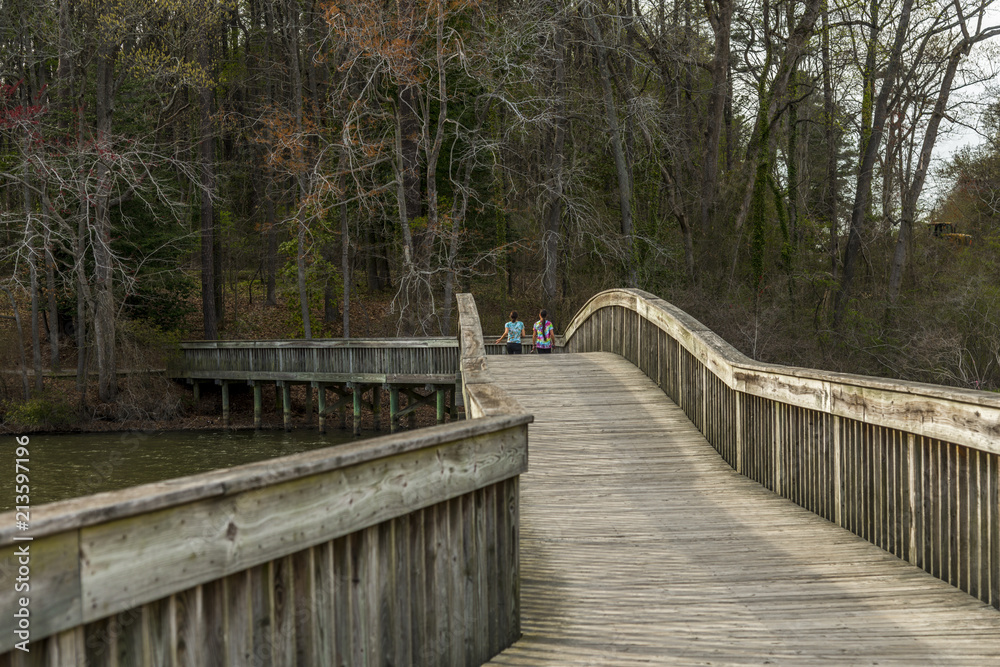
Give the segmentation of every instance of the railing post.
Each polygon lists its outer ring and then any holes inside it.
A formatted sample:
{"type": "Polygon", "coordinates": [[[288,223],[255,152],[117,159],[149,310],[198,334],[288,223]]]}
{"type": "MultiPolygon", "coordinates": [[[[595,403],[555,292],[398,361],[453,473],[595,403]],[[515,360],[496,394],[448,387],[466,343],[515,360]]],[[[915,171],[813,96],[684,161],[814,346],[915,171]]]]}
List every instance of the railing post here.
{"type": "Polygon", "coordinates": [[[743,439],[743,422],[742,418],[743,408],[743,395],[740,391],[735,391],[735,438],[735,470],[741,474],[746,474],[743,467],[744,451],[743,439]]]}
{"type": "Polygon", "coordinates": [[[910,433],[907,437],[908,494],[909,520],[909,543],[907,553],[907,560],[912,564],[917,565],[917,542],[916,519],[917,515],[916,498],[916,446],[914,434],[910,433]]]}
{"type": "Polygon", "coordinates": [[[773,458],[774,492],[780,495],[784,495],[782,492],[783,482],[782,478],[783,472],[783,468],[781,456],[781,436],[783,421],[779,403],[776,401],[770,401],[774,415],[772,431],[773,458]]]}
{"type": "MultiPolygon", "coordinates": [[[[708,368],[699,362],[699,366],[701,366],[701,390],[700,394],[701,410],[701,432],[709,439],[708,410],[709,397],[708,386],[708,368]]],[[[710,441],[714,448],[717,444],[710,441]]]]}
{"type": "Polygon", "coordinates": [[[842,481],[841,419],[838,415],[834,415],[832,427],[834,470],[833,480],[834,488],[834,522],[839,526],[844,527],[843,516],[842,481]]]}

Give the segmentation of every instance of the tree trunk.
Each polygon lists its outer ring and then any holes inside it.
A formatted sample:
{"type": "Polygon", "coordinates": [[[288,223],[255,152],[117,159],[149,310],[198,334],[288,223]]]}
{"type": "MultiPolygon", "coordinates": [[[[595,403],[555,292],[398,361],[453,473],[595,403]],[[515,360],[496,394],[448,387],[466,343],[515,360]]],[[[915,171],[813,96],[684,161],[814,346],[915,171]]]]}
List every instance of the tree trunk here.
{"type": "Polygon", "coordinates": [[[825,185],[825,200],[829,226],[830,244],[831,275],[835,281],[838,275],[839,257],[838,188],[838,161],[837,150],[838,138],[835,133],[836,129],[830,54],[829,17],[825,8],[822,15],[822,69],[824,116],[824,133],[827,151],[827,175],[825,185]]]}
{"type": "Polygon", "coordinates": [[[342,297],[343,337],[350,338],[350,303],[352,283],[352,266],[350,252],[350,229],[347,204],[343,202],[347,187],[346,166],[346,153],[342,153],[339,161],[338,170],[340,174],[340,189],[342,200],[338,208],[340,220],[341,242],[341,264],[343,293],[342,297]]]}
{"type": "Polygon", "coordinates": [[[297,141],[295,160],[297,195],[295,204],[297,208],[297,245],[296,260],[297,282],[304,336],[307,340],[312,338],[309,298],[306,279],[307,229],[306,211],[304,201],[308,193],[308,188],[305,159],[307,150],[302,137],[303,121],[303,86],[299,58],[298,21],[298,3],[294,0],[288,0],[286,7],[287,35],[286,43],[287,53],[287,62],[291,78],[290,87],[291,100],[295,123],[296,143],[297,141]]]}
{"type": "Polygon", "coordinates": [[[298,225],[296,263],[297,271],[297,284],[299,295],[304,337],[308,339],[312,339],[309,298],[307,287],[305,258],[306,254],[306,225],[303,219],[304,213],[300,212],[298,225]]]}
{"type": "MultiPolygon", "coordinates": [[[[34,381],[34,389],[39,394],[44,390],[41,345],[40,300],[40,283],[38,275],[38,262],[34,239],[28,239],[28,261],[30,280],[31,308],[31,325],[34,381]]],[[[30,203],[30,195],[25,197],[30,203]]]]}
{"type": "MultiPolygon", "coordinates": [[[[95,242],[93,247],[94,265],[94,335],[98,369],[98,393],[100,401],[113,401],[117,392],[117,379],[115,353],[116,332],[113,287],[113,256],[111,250],[111,223],[108,203],[109,193],[104,189],[107,170],[103,163],[98,163],[95,172],[97,185],[101,189],[94,207],[95,242]]],[[[109,141],[114,99],[114,53],[104,52],[98,58],[95,106],[98,143],[106,146],[109,141]]]]}
{"type": "MultiPolygon", "coordinates": [[[[203,336],[205,340],[216,340],[218,336],[218,314],[216,300],[217,294],[215,252],[216,241],[215,236],[214,209],[212,199],[214,192],[214,142],[212,134],[211,112],[212,108],[212,90],[205,85],[199,89],[199,133],[201,196],[200,218],[201,241],[201,285],[203,320],[203,336]]],[[[198,49],[199,65],[206,71],[209,67],[208,36],[204,34],[198,49]]]]}
{"type": "MultiPolygon", "coordinates": [[[[821,5],[821,0],[807,0],[804,10],[787,41],[785,50],[780,60],[769,90],[761,90],[758,113],[748,145],[745,164],[756,173],[762,152],[770,152],[769,138],[771,125],[781,116],[781,103],[784,99],[793,72],[799,59],[804,55],[815,24],[819,17],[821,5]]],[[[741,204],[737,214],[734,226],[736,230],[741,230],[749,212],[756,181],[755,177],[746,179],[741,204]]]]}
{"type": "Polygon", "coordinates": [[[838,328],[842,323],[853,282],[857,260],[861,252],[862,236],[865,225],[873,176],[873,169],[888,113],[888,99],[901,65],[901,55],[908,27],[913,0],[904,0],[887,70],[874,109],[870,136],[863,141],[865,150],[862,155],[858,174],[847,245],[840,288],[835,298],[833,322],[834,329],[838,328]]]}
{"type": "Polygon", "coordinates": [[[561,23],[555,26],[553,47],[555,51],[555,61],[554,65],[555,121],[550,168],[549,202],[544,224],[543,248],[544,254],[544,268],[542,280],[543,294],[543,307],[554,314],[557,297],[558,269],[563,197],[563,170],[565,137],[568,120],[566,109],[566,89],[564,35],[564,29],[561,23]]]}
{"type": "Polygon", "coordinates": [[[413,224],[423,215],[422,206],[419,153],[420,123],[418,113],[416,85],[401,86],[399,94],[399,104],[397,108],[398,139],[400,192],[398,193],[400,221],[403,240],[403,266],[399,290],[402,299],[400,303],[401,333],[414,336],[417,332],[423,276],[420,270],[425,255],[424,251],[428,234],[426,230],[414,229],[413,224]]]}
{"type": "MultiPolygon", "coordinates": [[[[23,183],[23,199],[24,213],[27,223],[27,236],[24,240],[25,256],[29,270],[31,311],[32,361],[35,391],[40,394],[43,390],[40,314],[40,290],[35,232],[34,211],[30,172],[26,171],[23,183]]],[[[29,151],[25,140],[25,155],[29,151]]]]}
{"type": "Polygon", "coordinates": [[[587,27],[591,37],[594,41],[603,96],[605,114],[615,165],[618,189],[621,222],[620,229],[625,241],[625,252],[624,265],[626,269],[626,281],[628,286],[633,287],[637,285],[637,268],[635,264],[633,230],[631,180],[631,166],[627,162],[620,131],[617,111],[614,100],[610,69],[608,65],[606,48],[599,28],[593,16],[593,9],[588,2],[582,9],[587,27]]]}
{"type": "Polygon", "coordinates": [[[80,406],[81,414],[86,404],[87,373],[88,367],[87,332],[87,301],[86,296],[88,288],[85,272],[85,258],[87,246],[87,215],[81,211],[78,222],[74,271],[76,276],[76,316],[74,326],[77,349],[77,367],[76,388],[80,396],[80,406]]]}
{"type": "Polygon", "coordinates": [[[324,310],[324,324],[332,324],[340,320],[340,313],[336,301],[335,291],[332,283],[333,277],[332,267],[334,266],[335,250],[332,242],[328,242],[323,245],[322,251],[324,262],[325,274],[323,304],[324,310]]]}
{"type": "Polygon", "coordinates": [[[730,32],[734,5],[733,0],[705,0],[705,9],[715,37],[715,42],[711,67],[712,84],[710,89],[703,161],[703,174],[701,200],[701,224],[703,230],[710,230],[713,226],[713,216],[718,174],[720,143],[729,89],[730,32]],[[716,12],[713,5],[718,6],[716,12]]]}
{"type": "Polygon", "coordinates": [[[27,371],[27,365],[24,348],[24,341],[21,321],[17,304],[8,287],[4,286],[0,287],[7,295],[10,302],[13,313],[17,335],[17,346],[21,363],[20,364],[20,370],[24,400],[26,401],[30,399],[30,386],[27,371]]]}
{"type": "Polygon", "coordinates": [[[265,192],[265,240],[266,244],[265,255],[266,290],[265,306],[277,306],[276,292],[277,248],[277,224],[274,200],[265,192]]]}
{"type": "Polygon", "coordinates": [[[52,245],[50,241],[46,241],[45,250],[46,280],[49,322],[48,335],[50,347],[50,365],[53,371],[60,372],[59,315],[56,293],[56,280],[55,261],[52,250],[52,245]]]}
{"type": "Polygon", "coordinates": [[[59,26],[58,30],[59,50],[59,57],[56,78],[56,101],[59,114],[58,121],[58,127],[65,131],[69,126],[72,112],[71,107],[73,68],[73,57],[71,40],[70,7],[70,0],[59,0],[59,26]]]}
{"type": "Polygon", "coordinates": [[[917,203],[923,188],[941,122],[947,109],[948,101],[958,67],[970,46],[964,39],[950,56],[931,117],[926,128],[916,170],[903,198],[899,233],[892,262],[889,285],[889,300],[891,305],[895,305],[897,301],[908,252],[917,203]]]}
{"type": "MultiPolygon", "coordinates": [[[[215,295],[214,299],[217,329],[221,331],[225,328],[226,310],[225,277],[223,256],[224,240],[222,236],[221,217],[214,215],[214,204],[212,204],[212,249],[213,259],[212,264],[215,295]]],[[[215,188],[215,176],[213,165],[212,182],[213,193],[215,188]]],[[[213,161],[215,156],[214,143],[213,138],[213,161]]]]}

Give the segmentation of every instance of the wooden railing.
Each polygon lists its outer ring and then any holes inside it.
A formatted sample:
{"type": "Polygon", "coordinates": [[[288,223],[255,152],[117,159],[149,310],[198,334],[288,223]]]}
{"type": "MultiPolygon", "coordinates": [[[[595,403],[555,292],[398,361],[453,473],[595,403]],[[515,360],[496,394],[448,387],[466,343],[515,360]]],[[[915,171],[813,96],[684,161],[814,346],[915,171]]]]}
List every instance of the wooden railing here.
{"type": "MultiPolygon", "coordinates": [[[[527,414],[480,376],[469,391],[474,419],[34,508],[28,531],[17,531],[13,511],[0,517],[0,664],[103,665],[381,665],[386,664],[479,665],[508,646],[520,636],[518,475],[527,468],[527,414]],[[22,606],[28,609],[29,654],[18,649],[20,621],[13,613],[22,606]],[[30,593],[15,590],[18,576],[30,577],[30,593]]],[[[477,321],[462,323],[463,336],[470,338],[477,321]]]]}
{"type": "Polygon", "coordinates": [[[657,297],[639,290],[611,290],[594,296],[568,325],[565,335],[568,352],[608,351],[622,355],[641,369],[680,406],[718,452],[735,470],[991,605],[1000,609],[1000,396],[991,393],[759,363],[744,356],[690,316],[657,297]]]}
{"type": "Polygon", "coordinates": [[[296,378],[303,381],[331,376],[349,375],[353,376],[394,374],[403,375],[453,375],[458,372],[458,348],[455,338],[395,339],[325,339],[303,340],[215,341],[198,341],[181,343],[179,358],[167,368],[171,376],[204,379],[250,380],[270,373],[274,379],[296,378]]]}
{"type": "MultiPolygon", "coordinates": [[[[253,380],[265,377],[274,380],[295,379],[299,381],[327,380],[331,378],[372,376],[373,381],[387,375],[455,375],[460,369],[459,345],[455,338],[394,338],[368,339],[355,338],[351,339],[295,339],[240,341],[190,341],[181,343],[179,352],[168,366],[167,373],[169,377],[208,380],[253,380]]],[[[483,344],[486,355],[504,354],[505,344],[495,344],[490,340],[483,344]]],[[[534,348],[528,339],[523,345],[525,354],[534,348]]],[[[561,337],[557,337],[556,347],[561,349],[561,337]]]]}

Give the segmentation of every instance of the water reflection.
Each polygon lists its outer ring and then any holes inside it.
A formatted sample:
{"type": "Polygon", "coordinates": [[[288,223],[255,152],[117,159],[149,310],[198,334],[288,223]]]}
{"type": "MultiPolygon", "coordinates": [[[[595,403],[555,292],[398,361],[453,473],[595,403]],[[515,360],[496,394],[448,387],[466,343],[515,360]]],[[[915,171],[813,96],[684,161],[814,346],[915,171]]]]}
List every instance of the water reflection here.
{"type": "MultiPolygon", "coordinates": [[[[159,481],[350,442],[358,440],[348,432],[335,429],[324,436],[313,430],[280,431],[225,431],[221,430],[30,435],[30,495],[32,508],[50,502],[159,481]]],[[[14,509],[13,474],[0,479],[0,512],[14,509]]],[[[12,442],[14,436],[0,436],[12,442]]]]}

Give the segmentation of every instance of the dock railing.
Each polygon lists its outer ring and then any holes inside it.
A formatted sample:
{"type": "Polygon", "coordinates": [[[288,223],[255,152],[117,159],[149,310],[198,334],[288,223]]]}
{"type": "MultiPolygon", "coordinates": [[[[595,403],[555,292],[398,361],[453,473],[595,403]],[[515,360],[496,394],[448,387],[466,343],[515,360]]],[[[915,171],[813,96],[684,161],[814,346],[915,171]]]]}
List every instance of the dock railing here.
{"type": "Polygon", "coordinates": [[[271,374],[273,379],[296,378],[299,382],[332,376],[385,375],[453,375],[458,372],[458,346],[455,338],[382,338],[257,340],[251,341],[190,341],[181,343],[179,354],[168,369],[170,376],[200,379],[250,380],[271,374]]]}
{"type": "MultiPolygon", "coordinates": [[[[227,469],[32,508],[27,530],[17,530],[14,511],[0,516],[0,664],[95,665],[380,665],[384,664],[481,665],[520,636],[518,475],[527,467],[527,413],[474,372],[465,387],[475,418],[227,469]],[[30,591],[17,592],[18,576],[30,582],[30,591]]],[[[463,340],[475,347],[474,324],[462,319],[463,340]]],[[[33,436],[26,447],[42,446],[43,436],[33,436]]]]}
{"type": "Polygon", "coordinates": [[[1000,396],[992,393],[762,363],[750,360],[688,314],[647,292],[632,289],[605,291],[593,297],[572,320],[565,332],[567,352],[614,351],[636,365],[679,405],[717,451],[736,470],[785,497],[991,605],[1000,608],[1000,396]]]}
{"type": "MultiPolygon", "coordinates": [[[[375,376],[396,375],[453,375],[461,369],[459,345],[455,338],[432,338],[401,338],[297,339],[238,341],[188,341],[181,343],[167,370],[169,377],[208,380],[251,380],[262,377],[279,380],[294,377],[303,382],[316,378],[367,375],[375,376]]],[[[495,344],[491,338],[484,342],[485,355],[504,354],[505,344],[495,344]]],[[[524,353],[530,352],[533,347],[528,336],[523,342],[524,353]]],[[[562,348],[562,336],[556,336],[556,348],[562,348]]]]}

